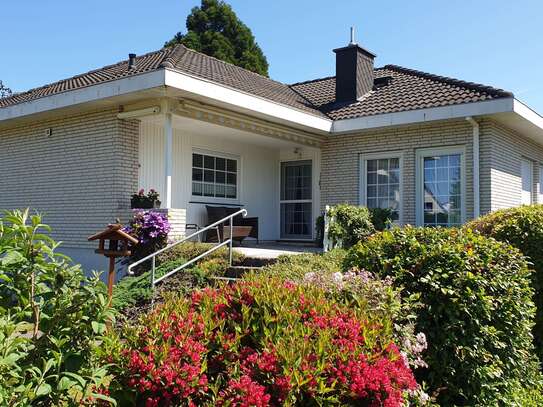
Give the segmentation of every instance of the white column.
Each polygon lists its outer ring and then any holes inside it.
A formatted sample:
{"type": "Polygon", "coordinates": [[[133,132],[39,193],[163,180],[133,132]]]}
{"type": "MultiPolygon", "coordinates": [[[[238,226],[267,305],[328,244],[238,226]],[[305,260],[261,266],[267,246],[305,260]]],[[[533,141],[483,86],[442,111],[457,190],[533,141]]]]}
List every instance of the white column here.
{"type": "Polygon", "coordinates": [[[173,155],[172,151],[173,147],[173,138],[172,115],[171,113],[166,113],[164,120],[164,153],[165,173],[164,196],[164,202],[165,208],[169,209],[172,208],[172,183],[173,161],[173,155]]]}

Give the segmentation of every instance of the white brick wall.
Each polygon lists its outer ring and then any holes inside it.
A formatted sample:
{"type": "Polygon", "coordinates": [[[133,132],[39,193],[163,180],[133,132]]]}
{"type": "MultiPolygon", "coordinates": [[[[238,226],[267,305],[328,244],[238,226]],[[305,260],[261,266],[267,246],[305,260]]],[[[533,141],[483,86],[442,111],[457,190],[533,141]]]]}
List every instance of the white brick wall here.
{"type": "Polygon", "coordinates": [[[538,192],[540,188],[539,181],[539,169],[543,161],[543,146],[504,127],[497,123],[488,120],[483,122],[481,127],[487,141],[490,145],[490,152],[485,151],[485,160],[490,159],[490,168],[486,176],[490,178],[491,189],[490,194],[490,205],[486,204],[486,209],[494,210],[521,205],[521,159],[525,158],[533,162],[533,201],[537,203],[538,192]]]}
{"type": "Polygon", "coordinates": [[[137,188],[137,174],[138,122],[117,120],[116,109],[82,114],[60,119],[35,122],[17,127],[0,130],[0,209],[31,208],[42,213],[45,222],[53,227],[53,237],[64,242],[63,247],[94,247],[85,240],[90,235],[122,215],[130,204],[130,196],[137,188]],[[47,128],[52,128],[52,134],[49,138],[44,133],[47,128]]]}
{"type": "Polygon", "coordinates": [[[415,182],[416,166],[416,149],[450,146],[466,146],[466,212],[467,218],[473,217],[473,193],[472,170],[473,166],[472,143],[472,127],[465,119],[447,122],[426,124],[413,126],[405,126],[380,130],[366,131],[362,133],[337,136],[331,136],[324,146],[322,154],[321,193],[321,206],[330,205],[344,202],[359,204],[359,155],[364,154],[391,151],[401,151],[403,159],[403,222],[409,224],[416,224],[416,186],[415,182]]]}

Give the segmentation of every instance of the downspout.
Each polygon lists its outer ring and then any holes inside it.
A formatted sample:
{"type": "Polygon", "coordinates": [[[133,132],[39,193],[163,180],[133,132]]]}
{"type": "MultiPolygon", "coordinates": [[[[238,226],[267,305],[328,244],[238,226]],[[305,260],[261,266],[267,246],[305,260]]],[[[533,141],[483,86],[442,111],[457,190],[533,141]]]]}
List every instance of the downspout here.
{"type": "Polygon", "coordinates": [[[478,122],[474,120],[470,115],[465,119],[473,126],[473,171],[474,211],[474,218],[478,218],[480,215],[480,127],[478,122]]]}

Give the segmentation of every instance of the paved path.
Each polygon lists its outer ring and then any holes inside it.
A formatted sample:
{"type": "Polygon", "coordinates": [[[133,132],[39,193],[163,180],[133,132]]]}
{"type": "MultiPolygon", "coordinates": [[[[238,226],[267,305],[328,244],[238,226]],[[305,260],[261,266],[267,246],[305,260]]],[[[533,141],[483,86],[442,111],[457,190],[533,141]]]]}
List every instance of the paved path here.
{"type": "Polygon", "coordinates": [[[306,253],[321,253],[322,249],[313,246],[271,242],[262,243],[258,245],[248,242],[244,242],[242,246],[234,247],[234,250],[244,255],[249,258],[264,259],[274,259],[282,255],[296,255],[306,253]]]}

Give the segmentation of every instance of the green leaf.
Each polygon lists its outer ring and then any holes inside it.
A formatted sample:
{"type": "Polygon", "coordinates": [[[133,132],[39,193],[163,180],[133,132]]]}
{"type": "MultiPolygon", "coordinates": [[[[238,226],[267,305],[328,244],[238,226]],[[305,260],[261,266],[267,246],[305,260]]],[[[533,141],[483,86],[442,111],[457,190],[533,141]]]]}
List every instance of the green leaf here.
{"type": "Polygon", "coordinates": [[[91,324],[93,331],[96,334],[103,334],[106,330],[106,325],[105,323],[101,323],[96,321],[92,321],[91,324]]]}
{"type": "Polygon", "coordinates": [[[39,397],[44,396],[50,394],[52,390],[51,386],[47,383],[44,382],[40,384],[36,390],[36,396],[39,397]]]}

